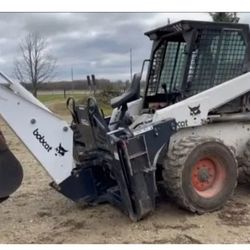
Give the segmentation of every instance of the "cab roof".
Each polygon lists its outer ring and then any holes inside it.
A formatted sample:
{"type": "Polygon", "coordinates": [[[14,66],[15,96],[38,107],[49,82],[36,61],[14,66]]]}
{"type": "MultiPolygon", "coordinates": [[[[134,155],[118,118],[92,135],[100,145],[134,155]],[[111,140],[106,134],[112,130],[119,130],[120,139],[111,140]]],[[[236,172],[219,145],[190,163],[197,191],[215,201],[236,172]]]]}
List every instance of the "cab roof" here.
{"type": "Polygon", "coordinates": [[[143,33],[151,39],[149,40],[156,40],[163,35],[166,35],[172,33],[176,33],[186,31],[193,29],[212,29],[216,30],[227,29],[239,29],[244,31],[245,32],[249,33],[249,25],[247,24],[234,23],[224,22],[214,22],[200,21],[186,20],[182,20],[177,22],[160,27],[149,31],[145,33],[143,33]]]}

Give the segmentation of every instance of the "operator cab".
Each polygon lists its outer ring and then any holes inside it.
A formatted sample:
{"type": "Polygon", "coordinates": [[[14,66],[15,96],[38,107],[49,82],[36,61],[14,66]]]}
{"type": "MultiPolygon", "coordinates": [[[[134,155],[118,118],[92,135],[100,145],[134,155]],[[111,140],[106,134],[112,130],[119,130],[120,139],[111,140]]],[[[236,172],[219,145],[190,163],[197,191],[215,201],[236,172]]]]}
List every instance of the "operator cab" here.
{"type": "Polygon", "coordinates": [[[143,106],[144,113],[152,113],[156,110],[166,107],[221,83],[243,74],[249,71],[250,52],[249,43],[249,26],[246,24],[222,23],[194,21],[180,21],[145,33],[153,42],[151,57],[146,83],[146,87],[143,106]]]}

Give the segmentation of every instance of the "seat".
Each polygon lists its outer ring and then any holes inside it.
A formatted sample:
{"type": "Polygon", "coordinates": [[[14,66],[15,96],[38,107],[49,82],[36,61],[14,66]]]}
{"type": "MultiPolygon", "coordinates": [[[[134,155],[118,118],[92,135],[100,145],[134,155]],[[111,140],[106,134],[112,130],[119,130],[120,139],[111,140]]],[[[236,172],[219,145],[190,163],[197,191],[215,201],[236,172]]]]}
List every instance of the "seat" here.
{"type": "Polygon", "coordinates": [[[139,73],[135,74],[134,74],[132,82],[130,86],[126,91],[125,93],[117,97],[111,99],[111,104],[112,108],[117,108],[137,99],[140,97],[140,86],[141,74],[139,73]]]}

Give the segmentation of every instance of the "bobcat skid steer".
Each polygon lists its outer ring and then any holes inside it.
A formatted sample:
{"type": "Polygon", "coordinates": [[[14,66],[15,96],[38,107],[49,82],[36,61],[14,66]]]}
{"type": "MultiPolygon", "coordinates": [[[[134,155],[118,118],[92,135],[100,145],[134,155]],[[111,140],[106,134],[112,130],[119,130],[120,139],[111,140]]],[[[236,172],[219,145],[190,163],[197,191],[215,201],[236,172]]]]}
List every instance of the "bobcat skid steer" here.
{"type": "MultiPolygon", "coordinates": [[[[153,42],[151,54],[149,62],[145,87],[141,86],[141,73],[135,74],[130,87],[124,94],[111,100],[113,111],[111,117],[104,117],[94,98],[89,98],[86,105],[79,105],[71,98],[67,100],[67,105],[72,114],[72,123],[69,125],[50,111],[19,84],[12,81],[5,75],[1,74],[7,83],[0,85],[0,114],[46,170],[53,180],[51,186],[73,201],[94,204],[108,202],[118,207],[134,221],[139,220],[155,209],[156,198],[163,188],[169,197],[180,206],[193,212],[204,213],[220,209],[232,195],[237,183],[239,173],[243,181],[249,180],[250,150],[250,34],[248,25],[242,24],[199,22],[201,21],[181,21],[145,33],[153,42]]],[[[5,176],[5,169],[8,174],[0,185],[0,190],[6,188],[9,192],[0,192],[1,198],[7,197],[19,186],[22,175],[19,167],[11,173],[8,172],[9,164],[1,160],[0,174],[5,176]]],[[[0,152],[1,159],[6,156],[0,152]]]]}

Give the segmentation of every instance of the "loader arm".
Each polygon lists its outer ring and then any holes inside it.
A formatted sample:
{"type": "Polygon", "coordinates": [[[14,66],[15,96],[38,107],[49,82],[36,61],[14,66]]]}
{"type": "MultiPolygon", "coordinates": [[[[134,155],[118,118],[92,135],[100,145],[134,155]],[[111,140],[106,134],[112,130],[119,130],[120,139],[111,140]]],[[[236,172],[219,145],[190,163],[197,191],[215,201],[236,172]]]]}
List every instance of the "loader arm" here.
{"type": "Polygon", "coordinates": [[[209,116],[209,112],[222,105],[229,102],[234,99],[250,91],[250,73],[246,73],[229,81],[228,81],[202,92],[168,107],[161,109],[156,111],[153,117],[153,123],[171,117],[175,119],[177,123],[177,128],[184,128],[189,127],[200,126],[209,122],[211,118],[209,116]]]}
{"type": "Polygon", "coordinates": [[[69,125],[54,114],[38,100],[29,93],[21,84],[13,82],[1,72],[0,76],[6,80],[8,84],[0,84],[0,114],[10,127],[21,140],[33,155],[41,164],[56,183],[60,183],[70,176],[71,172],[75,165],[73,159],[73,133],[69,125]]]}

